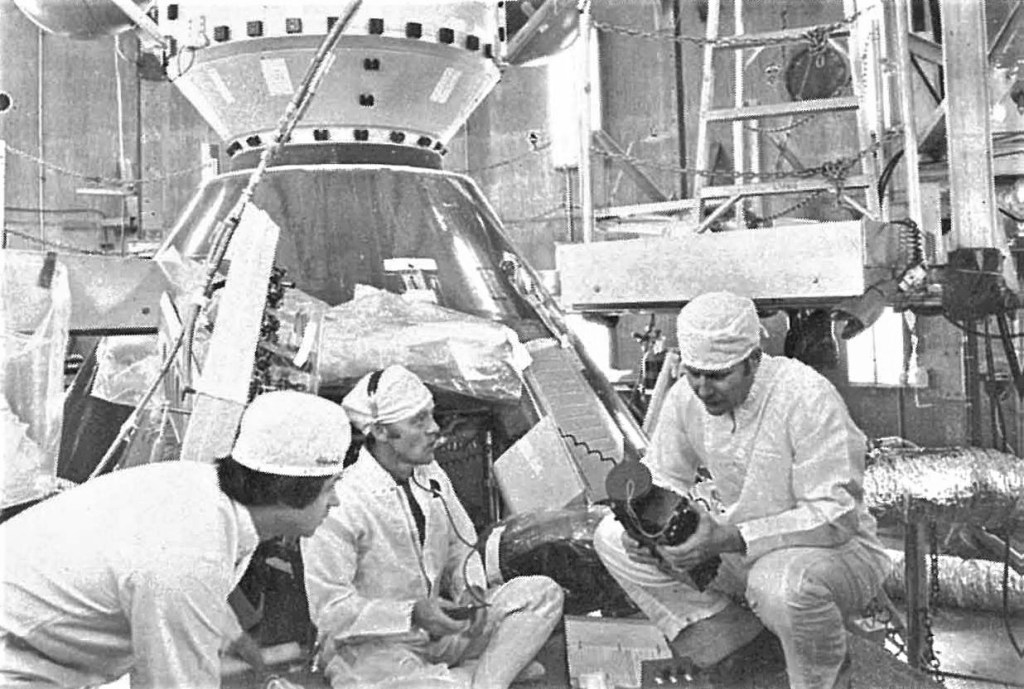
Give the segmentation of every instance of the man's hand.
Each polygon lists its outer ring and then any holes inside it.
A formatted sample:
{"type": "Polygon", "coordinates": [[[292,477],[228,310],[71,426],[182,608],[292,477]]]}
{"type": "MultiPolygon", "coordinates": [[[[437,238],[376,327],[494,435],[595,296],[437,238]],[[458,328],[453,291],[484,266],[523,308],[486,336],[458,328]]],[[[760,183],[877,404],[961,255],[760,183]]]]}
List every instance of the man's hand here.
{"type": "Polygon", "coordinates": [[[645,545],[635,540],[625,531],[622,536],[622,545],[629,558],[635,562],[653,566],[676,578],[688,577],[689,570],[707,560],[724,552],[741,552],[745,550],[745,544],[737,527],[715,521],[703,506],[698,502],[694,502],[690,504],[699,516],[698,527],[688,540],[678,546],[656,546],[656,555],[645,545]]]}
{"type": "MultiPolygon", "coordinates": [[[[462,634],[469,638],[476,638],[482,633],[486,625],[487,617],[487,607],[481,607],[474,611],[473,615],[470,619],[470,627],[462,634]]],[[[462,606],[473,605],[479,605],[486,601],[486,593],[480,586],[468,586],[459,597],[459,603],[462,606]]]]}
{"type": "Polygon", "coordinates": [[[726,552],[742,552],[745,548],[745,544],[737,527],[733,525],[718,523],[699,502],[693,502],[690,507],[700,516],[696,530],[686,541],[676,546],[658,546],[658,551],[669,569],[687,571],[716,556],[726,552]]]}
{"type": "Polygon", "coordinates": [[[650,548],[636,540],[626,531],[623,531],[621,539],[622,546],[630,559],[635,562],[648,565],[657,566],[661,563],[661,559],[651,552],[650,548]]]}
{"type": "Polygon", "coordinates": [[[260,646],[250,634],[243,632],[240,636],[229,644],[227,648],[228,653],[240,658],[259,672],[265,672],[266,668],[263,659],[260,646]]]}
{"type": "Polygon", "coordinates": [[[424,630],[434,639],[452,634],[463,633],[471,627],[470,621],[458,621],[449,617],[444,613],[444,609],[458,607],[455,603],[441,599],[432,597],[418,600],[414,606],[412,614],[412,624],[424,630]]]}

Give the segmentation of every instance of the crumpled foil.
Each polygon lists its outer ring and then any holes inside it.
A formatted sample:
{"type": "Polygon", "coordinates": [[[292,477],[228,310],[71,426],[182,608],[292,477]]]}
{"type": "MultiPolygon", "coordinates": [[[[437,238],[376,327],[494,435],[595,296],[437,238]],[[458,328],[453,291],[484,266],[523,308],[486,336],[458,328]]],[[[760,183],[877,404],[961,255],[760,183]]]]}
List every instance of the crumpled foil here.
{"type": "Polygon", "coordinates": [[[1024,461],[1015,456],[992,449],[971,447],[925,448],[887,447],[870,452],[864,481],[865,503],[878,518],[898,521],[905,518],[905,508],[909,509],[911,516],[943,522],[962,522],[981,526],[996,534],[1024,527],[1024,461]]]}
{"type": "MultiPolygon", "coordinates": [[[[519,399],[522,388],[521,372],[529,365],[529,355],[514,332],[505,325],[426,302],[412,301],[396,294],[360,284],[353,300],[328,309],[324,314],[319,356],[320,387],[350,384],[365,374],[392,364],[401,364],[417,374],[426,384],[479,399],[495,401],[514,401],[519,399]]],[[[303,300],[314,299],[290,289],[282,306],[283,318],[303,300]]]]}

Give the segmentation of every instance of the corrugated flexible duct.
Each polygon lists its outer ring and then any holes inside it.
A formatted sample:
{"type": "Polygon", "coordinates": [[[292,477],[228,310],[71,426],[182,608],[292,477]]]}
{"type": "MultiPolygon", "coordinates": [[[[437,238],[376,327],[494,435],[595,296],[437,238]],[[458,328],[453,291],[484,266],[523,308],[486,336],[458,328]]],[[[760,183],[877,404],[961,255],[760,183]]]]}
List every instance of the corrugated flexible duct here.
{"type": "Polygon", "coordinates": [[[881,448],[872,452],[864,483],[865,501],[873,513],[882,520],[905,521],[908,508],[910,518],[933,520],[944,523],[957,522],[980,526],[995,534],[1014,534],[1024,529],[1024,461],[1015,456],[992,449],[971,447],[939,448],[900,448],[881,448]]]}
{"type": "MultiPolygon", "coordinates": [[[[879,520],[900,524],[910,520],[935,521],[943,525],[962,524],[983,528],[1003,538],[1013,538],[1024,532],[1024,462],[1018,457],[991,449],[971,447],[954,448],[883,447],[870,453],[864,484],[865,502],[879,520]]],[[[977,610],[1000,611],[1003,606],[1003,563],[982,559],[967,559],[944,554],[938,556],[938,605],[977,610]]],[[[885,585],[893,598],[905,597],[904,552],[888,551],[895,564],[894,572],[885,585]]],[[[1008,609],[1012,612],[1024,610],[1024,577],[1010,570],[1006,589],[1008,609]]]]}

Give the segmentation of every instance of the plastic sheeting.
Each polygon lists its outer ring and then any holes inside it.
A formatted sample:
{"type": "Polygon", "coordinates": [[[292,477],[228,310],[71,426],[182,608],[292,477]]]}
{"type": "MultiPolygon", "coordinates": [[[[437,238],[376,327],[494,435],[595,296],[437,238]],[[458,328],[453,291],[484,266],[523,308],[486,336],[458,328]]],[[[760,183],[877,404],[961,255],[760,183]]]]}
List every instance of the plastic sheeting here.
{"type": "Polygon", "coordinates": [[[411,300],[397,294],[360,284],[356,290],[354,299],[329,309],[325,312],[320,355],[320,386],[340,385],[391,364],[402,364],[414,372],[428,385],[484,400],[501,401],[518,401],[522,387],[521,373],[529,364],[529,356],[514,331],[503,324],[466,314],[431,303],[411,300]]]}
{"type": "MultiPolygon", "coordinates": [[[[619,613],[635,609],[621,588],[603,566],[593,546],[593,535],[598,523],[611,512],[606,506],[596,505],[524,513],[497,522],[479,542],[487,543],[492,535],[498,539],[497,561],[502,579],[506,581],[516,576],[545,575],[556,581],[565,591],[564,613],[577,616],[599,610],[619,613]]],[[[488,578],[494,577],[488,562],[488,578]]]]}
{"type": "Polygon", "coordinates": [[[49,290],[49,307],[31,333],[15,332],[10,319],[17,307],[8,287],[5,275],[2,297],[5,309],[2,355],[2,383],[3,395],[0,399],[0,429],[3,445],[3,478],[0,506],[4,508],[44,497],[57,489],[56,469],[60,445],[63,410],[64,364],[71,310],[71,298],[66,269],[58,264],[54,269],[49,290]]]}
{"type": "MultiPolygon", "coordinates": [[[[136,408],[148,389],[158,377],[163,364],[157,335],[108,336],[99,341],[96,351],[96,370],[90,392],[92,397],[128,408],[136,408]]],[[[128,449],[118,456],[117,467],[124,468],[177,458],[181,440],[174,435],[173,427],[168,418],[169,412],[163,386],[157,386],[145,409],[137,419],[137,426],[128,449]]],[[[202,339],[207,340],[205,332],[202,339]]]]}
{"type": "MultiPolygon", "coordinates": [[[[162,364],[156,335],[134,335],[102,338],[96,349],[97,367],[91,391],[92,396],[113,403],[136,407],[148,388],[159,374],[162,364]]],[[[152,401],[154,405],[159,405],[162,398],[162,389],[158,388],[152,401]]]]}

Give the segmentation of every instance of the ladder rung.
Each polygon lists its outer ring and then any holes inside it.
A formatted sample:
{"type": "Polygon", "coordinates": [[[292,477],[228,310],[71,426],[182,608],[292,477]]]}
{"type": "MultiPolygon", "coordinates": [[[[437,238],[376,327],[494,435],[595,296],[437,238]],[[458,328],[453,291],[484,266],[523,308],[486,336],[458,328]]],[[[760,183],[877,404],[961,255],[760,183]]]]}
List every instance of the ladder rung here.
{"type": "Polygon", "coordinates": [[[722,121],[730,121],[804,114],[815,112],[843,111],[856,110],[859,102],[855,96],[843,96],[832,98],[807,100],[785,103],[769,104],[726,109],[716,109],[708,111],[705,119],[709,122],[722,121]]]}
{"type": "MultiPolygon", "coordinates": [[[[792,43],[806,40],[809,31],[817,27],[800,27],[769,32],[757,33],[747,33],[737,36],[723,36],[714,44],[714,48],[725,49],[737,49],[763,46],[771,44],[792,43]]],[[[849,36],[849,28],[845,26],[836,29],[829,33],[829,37],[837,38],[849,36]]]]}
{"type": "MultiPolygon", "coordinates": [[[[767,182],[756,182],[724,186],[708,186],[701,189],[700,194],[702,199],[711,199],[729,197],[736,195],[745,196],[775,195],[793,193],[804,193],[822,190],[832,190],[836,186],[830,181],[817,178],[776,180],[767,182]]],[[[870,187],[873,183],[868,175],[852,175],[844,180],[844,189],[856,189],[870,187]]]]}

